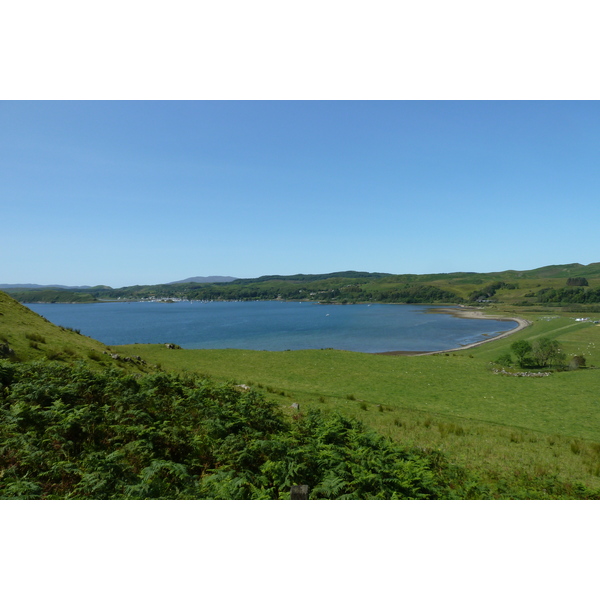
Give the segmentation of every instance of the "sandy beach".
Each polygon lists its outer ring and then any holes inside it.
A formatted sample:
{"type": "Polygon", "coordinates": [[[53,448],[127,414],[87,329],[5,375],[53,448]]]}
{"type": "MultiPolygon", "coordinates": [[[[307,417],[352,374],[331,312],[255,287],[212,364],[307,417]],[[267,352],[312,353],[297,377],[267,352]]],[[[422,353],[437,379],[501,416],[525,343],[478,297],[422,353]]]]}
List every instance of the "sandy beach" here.
{"type": "Polygon", "coordinates": [[[512,330],[490,337],[487,339],[455,348],[433,351],[418,352],[410,351],[396,351],[377,353],[383,355],[429,355],[469,349],[493,341],[509,336],[532,324],[528,320],[518,317],[511,317],[499,315],[489,315],[485,314],[481,311],[467,308],[442,307],[433,309],[430,312],[436,312],[450,314],[456,317],[463,318],[486,319],[501,321],[513,321],[517,322],[518,326],[512,330]]]}

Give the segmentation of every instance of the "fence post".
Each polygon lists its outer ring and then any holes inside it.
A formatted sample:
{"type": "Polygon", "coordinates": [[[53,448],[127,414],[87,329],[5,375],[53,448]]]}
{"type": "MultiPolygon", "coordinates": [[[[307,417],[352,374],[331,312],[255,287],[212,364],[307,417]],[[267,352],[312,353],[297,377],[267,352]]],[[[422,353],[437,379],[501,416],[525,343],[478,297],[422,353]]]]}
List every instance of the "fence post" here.
{"type": "Polygon", "coordinates": [[[291,500],[308,500],[309,489],[309,485],[296,485],[291,487],[291,500]]]}

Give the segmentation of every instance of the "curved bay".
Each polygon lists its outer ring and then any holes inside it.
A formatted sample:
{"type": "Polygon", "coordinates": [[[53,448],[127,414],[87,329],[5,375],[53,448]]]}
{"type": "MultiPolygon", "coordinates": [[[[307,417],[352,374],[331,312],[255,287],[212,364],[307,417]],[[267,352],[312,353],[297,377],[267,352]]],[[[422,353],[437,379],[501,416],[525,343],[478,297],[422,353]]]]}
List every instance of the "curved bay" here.
{"type": "Polygon", "coordinates": [[[174,343],[186,348],[233,348],[280,351],[285,350],[330,348],[362,352],[417,351],[437,351],[478,342],[517,327],[515,322],[457,318],[451,315],[427,312],[432,306],[379,304],[325,305],[308,302],[263,301],[259,302],[131,302],[84,304],[35,304],[27,306],[57,325],[73,328],[108,345],[139,343],[174,343]]]}

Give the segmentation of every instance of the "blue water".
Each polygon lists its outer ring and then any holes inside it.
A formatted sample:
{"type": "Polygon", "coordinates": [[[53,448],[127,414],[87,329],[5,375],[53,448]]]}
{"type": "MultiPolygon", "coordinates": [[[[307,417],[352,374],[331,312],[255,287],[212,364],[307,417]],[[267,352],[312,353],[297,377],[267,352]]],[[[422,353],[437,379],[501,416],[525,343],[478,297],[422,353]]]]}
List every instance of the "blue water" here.
{"type": "Polygon", "coordinates": [[[427,312],[430,306],[372,304],[342,305],[321,305],[309,302],[289,302],[264,301],[258,302],[105,303],[89,304],[31,304],[27,306],[57,325],[79,329],[81,333],[109,345],[140,343],[174,343],[186,348],[235,348],[261,350],[288,350],[331,348],[361,352],[416,351],[434,351],[454,348],[483,340],[516,327],[516,322],[456,318],[451,315],[427,312]]]}

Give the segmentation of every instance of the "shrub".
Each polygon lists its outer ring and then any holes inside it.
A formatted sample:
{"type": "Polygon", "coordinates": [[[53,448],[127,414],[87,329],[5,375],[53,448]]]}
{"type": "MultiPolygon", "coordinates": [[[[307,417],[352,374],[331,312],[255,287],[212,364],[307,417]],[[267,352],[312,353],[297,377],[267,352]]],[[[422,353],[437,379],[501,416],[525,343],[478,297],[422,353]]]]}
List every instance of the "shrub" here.
{"type": "Polygon", "coordinates": [[[70,327],[66,327],[60,326],[61,330],[66,331],[70,331],[79,335],[81,335],[81,333],[80,329],[75,329],[70,327]]]}
{"type": "Polygon", "coordinates": [[[437,426],[441,436],[444,437],[449,434],[453,434],[459,436],[465,435],[465,431],[463,427],[452,423],[448,424],[449,423],[441,423],[437,426]]]}
{"type": "Polygon", "coordinates": [[[28,333],[24,336],[29,340],[30,340],[34,342],[42,343],[46,344],[46,341],[45,337],[39,334],[35,333],[28,333]]]}
{"type": "Polygon", "coordinates": [[[573,278],[568,278],[567,282],[567,286],[589,286],[589,284],[586,278],[584,277],[571,277],[573,278]]]}
{"type": "Polygon", "coordinates": [[[583,448],[583,443],[579,440],[572,440],[570,444],[570,448],[572,453],[577,455],[581,454],[581,452],[583,448]]]}
{"type": "Polygon", "coordinates": [[[586,360],[584,356],[582,355],[576,355],[571,358],[569,365],[570,370],[575,370],[586,366],[586,360]]]}
{"type": "Polygon", "coordinates": [[[495,362],[500,365],[506,367],[510,367],[512,364],[512,357],[510,353],[505,353],[498,357],[495,362]]]}

